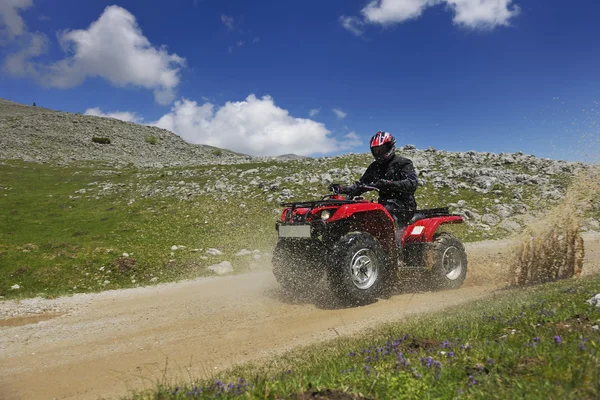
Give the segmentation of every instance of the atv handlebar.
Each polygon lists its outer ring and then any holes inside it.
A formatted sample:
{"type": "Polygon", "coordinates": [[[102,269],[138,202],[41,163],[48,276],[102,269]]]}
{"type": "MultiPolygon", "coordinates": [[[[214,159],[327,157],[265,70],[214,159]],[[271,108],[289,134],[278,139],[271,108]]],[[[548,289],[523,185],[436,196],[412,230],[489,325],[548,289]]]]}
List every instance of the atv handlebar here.
{"type": "MultiPolygon", "coordinates": [[[[363,184],[359,184],[351,193],[347,193],[350,197],[354,197],[358,196],[363,193],[370,191],[375,191],[379,192],[379,188],[369,185],[363,184]],[[354,193],[359,192],[361,193],[356,194],[354,193]]],[[[329,187],[334,194],[335,195],[341,194],[340,189],[341,185],[333,184],[329,187]]]]}

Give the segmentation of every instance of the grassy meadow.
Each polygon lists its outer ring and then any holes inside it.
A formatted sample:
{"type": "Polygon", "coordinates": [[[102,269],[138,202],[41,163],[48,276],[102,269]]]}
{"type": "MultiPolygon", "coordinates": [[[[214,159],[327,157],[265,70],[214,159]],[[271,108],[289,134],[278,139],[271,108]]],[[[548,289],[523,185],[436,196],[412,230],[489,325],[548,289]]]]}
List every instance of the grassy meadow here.
{"type": "MultiPolygon", "coordinates": [[[[326,179],[350,184],[370,160],[369,155],[351,155],[344,157],[306,161],[268,162],[231,165],[145,169],[133,167],[117,169],[98,164],[80,164],[68,167],[12,161],[0,163],[0,298],[13,299],[38,296],[47,297],[132,287],[214,274],[206,268],[226,260],[232,262],[234,273],[269,267],[269,255],[276,241],[274,223],[280,212],[279,201],[315,199],[328,194],[326,179]],[[260,255],[235,256],[242,249],[260,251],[260,255]],[[206,254],[208,248],[217,248],[223,255],[206,254]],[[352,174],[339,174],[344,169],[352,174]]],[[[539,187],[529,185],[519,188],[497,187],[495,193],[483,194],[465,188],[435,187],[429,181],[416,192],[420,208],[441,207],[464,199],[468,206],[483,213],[499,202],[510,202],[514,196],[513,190],[520,189],[531,210],[542,209],[546,202],[539,197],[539,187]]],[[[505,237],[511,233],[498,227],[484,229],[475,224],[450,227],[464,242],[505,237]]],[[[444,172],[442,163],[453,159],[434,155],[429,170],[444,172]]],[[[564,186],[570,177],[558,174],[554,179],[564,186]]]]}

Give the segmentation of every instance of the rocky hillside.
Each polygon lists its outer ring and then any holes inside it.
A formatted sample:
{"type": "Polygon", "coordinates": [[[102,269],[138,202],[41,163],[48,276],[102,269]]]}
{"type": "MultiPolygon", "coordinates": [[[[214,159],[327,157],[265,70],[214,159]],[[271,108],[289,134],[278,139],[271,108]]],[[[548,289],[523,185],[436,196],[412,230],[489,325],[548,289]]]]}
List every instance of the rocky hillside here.
{"type": "Polygon", "coordinates": [[[114,166],[133,164],[137,166],[156,167],[184,165],[229,164],[250,161],[252,157],[209,146],[189,144],[180,137],[167,130],[108,118],[61,112],[38,107],[28,106],[0,99],[0,159],[8,160],[15,159],[33,162],[49,163],[62,165],[77,161],[95,161],[114,166]]]}

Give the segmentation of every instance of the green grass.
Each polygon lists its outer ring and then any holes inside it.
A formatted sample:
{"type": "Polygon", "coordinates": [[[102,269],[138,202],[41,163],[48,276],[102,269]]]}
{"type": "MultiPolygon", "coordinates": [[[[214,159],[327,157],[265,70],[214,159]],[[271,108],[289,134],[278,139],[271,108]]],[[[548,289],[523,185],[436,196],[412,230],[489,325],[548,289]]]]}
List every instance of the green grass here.
{"type": "MultiPolygon", "coordinates": [[[[39,295],[49,297],[78,292],[86,292],[137,286],[154,282],[157,277],[159,282],[212,274],[206,267],[227,259],[232,262],[236,272],[248,270],[252,257],[234,257],[235,253],[242,249],[271,251],[275,239],[273,225],[274,215],[257,203],[248,202],[247,207],[241,212],[237,202],[221,203],[208,196],[199,196],[187,202],[172,198],[145,198],[129,203],[133,196],[128,188],[122,193],[98,196],[96,192],[75,193],[82,189],[94,189],[91,182],[108,181],[114,185],[144,182],[137,178],[138,170],[133,168],[118,171],[108,177],[92,175],[95,168],[66,168],[18,163],[0,166],[0,187],[8,188],[0,191],[0,295],[6,298],[19,298],[39,295]],[[225,256],[206,256],[205,250],[213,246],[224,252],[225,256]],[[126,252],[136,264],[125,269],[120,259],[126,252]],[[187,247],[172,252],[172,245],[187,247]],[[9,289],[15,284],[21,287],[17,290],[9,289]]],[[[202,183],[202,176],[196,180],[202,183]]]]}
{"type": "MultiPolygon", "coordinates": [[[[0,296],[6,299],[38,296],[51,297],[75,293],[132,287],[214,274],[206,267],[224,260],[232,262],[235,274],[258,266],[251,256],[234,257],[240,249],[257,250],[267,254],[263,259],[265,267],[276,240],[274,225],[280,211],[278,200],[295,201],[319,198],[329,193],[322,177],[335,169],[350,168],[353,172],[349,181],[334,172],[330,174],[334,181],[351,184],[370,161],[369,155],[353,155],[345,157],[323,159],[319,163],[302,161],[250,163],[239,165],[206,166],[147,169],[133,167],[115,169],[99,164],[82,164],[66,167],[20,162],[0,163],[0,296]],[[225,252],[224,256],[205,256],[206,249],[213,247],[225,252]],[[264,181],[262,186],[249,185],[254,178],[264,181]],[[290,198],[280,195],[283,189],[293,192],[290,198]],[[260,173],[241,174],[259,167],[260,173]],[[181,245],[185,248],[171,251],[171,247],[181,245]],[[129,255],[128,260],[122,260],[124,252],[129,255]],[[278,188],[270,188],[277,181],[278,188]]],[[[436,188],[428,184],[417,189],[417,202],[421,208],[441,207],[464,199],[468,207],[480,210],[493,209],[494,201],[511,202],[514,188],[501,188],[501,194],[483,194],[464,189],[436,188]]],[[[443,227],[466,242],[505,237],[510,233],[498,228],[488,230],[464,224],[443,227]]],[[[524,188],[527,202],[538,194],[532,185],[524,188]]],[[[370,193],[365,197],[376,200],[376,194],[370,193]]],[[[430,169],[442,171],[441,167],[433,165],[430,169]]],[[[544,207],[540,201],[533,206],[544,207]]]]}
{"type": "Polygon", "coordinates": [[[355,338],[341,338],[322,344],[300,349],[261,364],[247,364],[233,368],[210,379],[191,380],[178,386],[158,383],[156,390],[132,394],[125,398],[134,400],[151,399],[223,398],[268,399],[293,398],[299,394],[330,393],[344,393],[374,399],[453,399],[458,398],[481,399],[595,399],[600,397],[600,332],[592,327],[600,323],[600,309],[585,302],[600,291],[600,275],[514,290],[499,291],[486,299],[438,312],[411,318],[373,330],[355,338]]]}

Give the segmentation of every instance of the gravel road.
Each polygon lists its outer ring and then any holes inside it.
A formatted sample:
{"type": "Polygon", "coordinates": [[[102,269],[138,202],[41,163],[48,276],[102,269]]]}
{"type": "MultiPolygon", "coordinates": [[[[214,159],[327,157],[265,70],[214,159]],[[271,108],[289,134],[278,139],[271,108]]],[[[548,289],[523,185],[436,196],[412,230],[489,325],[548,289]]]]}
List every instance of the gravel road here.
{"type": "MultiPolygon", "coordinates": [[[[331,339],[338,335],[351,335],[378,324],[402,319],[413,314],[437,310],[490,296],[502,282],[507,241],[491,241],[469,244],[470,276],[462,288],[454,291],[400,293],[367,306],[355,308],[340,308],[325,294],[301,301],[285,299],[269,271],[218,278],[207,278],[152,287],[114,291],[52,300],[4,301],[0,305],[0,360],[0,399],[94,399],[125,395],[131,389],[153,388],[157,380],[206,376],[237,363],[271,356],[295,347],[331,339]],[[167,375],[163,373],[168,362],[167,375]],[[29,314],[36,310],[42,314],[29,314]]],[[[600,269],[600,235],[587,234],[584,274],[597,273],[600,269]]]]}

